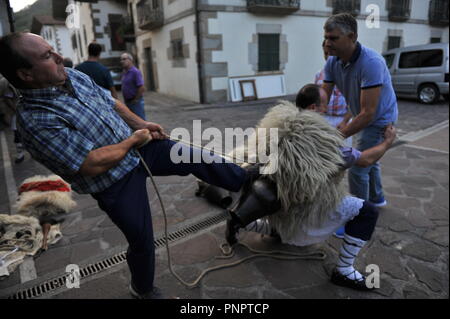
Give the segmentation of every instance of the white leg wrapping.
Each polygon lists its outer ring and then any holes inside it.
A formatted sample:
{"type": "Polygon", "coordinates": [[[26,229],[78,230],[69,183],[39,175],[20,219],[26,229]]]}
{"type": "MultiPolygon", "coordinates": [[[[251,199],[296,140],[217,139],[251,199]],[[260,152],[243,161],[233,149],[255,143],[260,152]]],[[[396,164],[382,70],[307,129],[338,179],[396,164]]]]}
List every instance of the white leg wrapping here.
{"type": "Polygon", "coordinates": [[[365,245],[366,241],[345,234],[338,259],[337,266],[337,270],[343,275],[347,277],[352,280],[363,280],[363,277],[353,266],[355,259],[361,249],[365,245]]]}

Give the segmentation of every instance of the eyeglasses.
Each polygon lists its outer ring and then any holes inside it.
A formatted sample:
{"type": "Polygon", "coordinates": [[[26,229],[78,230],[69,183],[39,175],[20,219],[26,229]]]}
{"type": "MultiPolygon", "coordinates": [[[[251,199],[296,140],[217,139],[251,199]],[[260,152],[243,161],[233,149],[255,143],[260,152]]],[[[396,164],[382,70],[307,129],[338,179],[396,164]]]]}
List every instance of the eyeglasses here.
{"type": "Polygon", "coordinates": [[[126,60],[128,60],[128,58],[120,58],[121,61],[126,60]]]}

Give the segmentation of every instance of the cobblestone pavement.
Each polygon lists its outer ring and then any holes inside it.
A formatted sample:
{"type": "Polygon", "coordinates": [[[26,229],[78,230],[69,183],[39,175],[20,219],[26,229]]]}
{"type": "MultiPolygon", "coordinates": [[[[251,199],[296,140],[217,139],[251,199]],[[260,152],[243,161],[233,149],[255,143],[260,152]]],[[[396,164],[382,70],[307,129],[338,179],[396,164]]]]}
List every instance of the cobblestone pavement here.
{"type": "MultiPolygon", "coordinates": [[[[162,248],[157,250],[156,284],[169,293],[185,298],[448,298],[448,149],[440,141],[448,139],[448,126],[432,134],[392,149],[382,158],[383,181],[389,205],[382,209],[374,238],[357,259],[357,267],[362,270],[369,264],[377,264],[381,272],[381,288],[372,293],[361,293],[338,287],[328,282],[329,274],[337,255],[340,240],[331,238],[324,244],[302,249],[279,244],[270,238],[246,232],[241,240],[258,249],[281,249],[301,252],[321,248],[328,253],[325,261],[283,261],[261,258],[246,262],[236,267],[220,270],[206,275],[198,288],[186,289],[168,272],[166,251],[162,248]]],[[[126,250],[127,245],[123,236],[90,196],[73,194],[78,206],[68,216],[62,227],[63,239],[34,260],[35,279],[23,283],[19,269],[9,277],[0,281],[0,298],[64,274],[66,265],[75,263],[82,267],[126,250]]],[[[162,124],[168,132],[177,127],[184,127],[192,131],[192,120],[201,120],[203,128],[216,127],[222,131],[227,127],[253,127],[275,101],[262,101],[237,105],[233,104],[201,106],[157,94],[146,94],[147,117],[152,121],[162,124]]],[[[170,232],[221,213],[223,211],[194,196],[196,185],[195,178],[189,177],[157,177],[156,181],[166,207],[170,232]]],[[[175,270],[187,280],[193,280],[204,268],[227,262],[214,257],[220,255],[219,244],[223,242],[224,223],[222,222],[172,244],[172,257],[175,270]]],[[[80,289],[58,290],[42,297],[46,298],[128,298],[129,273],[125,262],[119,265],[83,280],[80,289]]],[[[448,104],[444,103],[430,106],[421,105],[412,100],[399,100],[400,116],[398,127],[400,137],[409,133],[427,129],[448,119],[448,104]]],[[[32,175],[50,173],[27,156],[24,163],[12,166],[16,186],[32,175]]],[[[148,185],[156,238],[163,233],[163,217],[152,187],[148,185]]],[[[3,168],[0,172],[0,212],[8,212],[10,206],[3,168]]],[[[11,157],[14,156],[11,132],[5,131],[11,157]]],[[[239,247],[233,260],[247,256],[248,252],[239,247]]]]}

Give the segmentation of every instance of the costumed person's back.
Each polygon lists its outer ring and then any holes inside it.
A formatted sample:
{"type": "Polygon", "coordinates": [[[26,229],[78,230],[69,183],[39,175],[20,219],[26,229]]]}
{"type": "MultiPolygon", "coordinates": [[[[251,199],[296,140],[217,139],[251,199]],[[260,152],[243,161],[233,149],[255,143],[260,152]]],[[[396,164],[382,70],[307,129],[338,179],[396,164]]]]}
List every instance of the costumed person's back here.
{"type": "MultiPolygon", "coordinates": [[[[347,193],[343,184],[342,156],[339,150],[343,143],[342,137],[336,129],[332,127],[317,113],[299,109],[290,102],[284,101],[272,108],[259,123],[257,128],[271,129],[278,128],[278,146],[276,156],[269,156],[268,163],[261,163],[262,178],[276,184],[276,195],[280,202],[280,209],[267,217],[259,216],[268,219],[271,226],[280,236],[283,242],[290,243],[296,238],[299,229],[318,228],[326,221],[330,213],[334,211],[347,193]]],[[[251,137],[248,145],[255,145],[255,138],[257,149],[253,149],[243,146],[234,150],[234,154],[243,152],[246,158],[252,159],[259,163],[258,154],[263,154],[265,150],[270,150],[271,136],[267,133],[263,140],[256,135],[251,137]]],[[[306,245],[324,240],[323,235],[319,238],[313,239],[304,238],[304,243],[295,243],[299,245],[306,245]]]]}
{"type": "Polygon", "coordinates": [[[339,228],[345,224],[345,236],[336,266],[332,274],[331,281],[335,284],[361,290],[369,290],[364,277],[353,267],[354,261],[360,250],[371,237],[375,228],[378,212],[373,206],[356,197],[349,196],[343,182],[344,170],[356,162],[356,157],[351,148],[344,148],[342,135],[316,112],[297,107],[291,103],[283,101],[269,111],[259,123],[258,128],[279,129],[275,135],[253,135],[246,144],[237,148],[229,155],[241,154],[257,163],[256,167],[261,168],[262,175],[244,190],[238,201],[229,211],[230,217],[227,221],[225,236],[228,243],[232,246],[238,241],[237,237],[240,230],[254,231],[267,235],[278,235],[283,243],[299,246],[304,246],[325,241],[329,237],[339,228]],[[267,163],[257,156],[273,146],[274,139],[278,145],[276,154],[269,155],[267,163]],[[248,145],[257,145],[253,150],[248,145]]]}

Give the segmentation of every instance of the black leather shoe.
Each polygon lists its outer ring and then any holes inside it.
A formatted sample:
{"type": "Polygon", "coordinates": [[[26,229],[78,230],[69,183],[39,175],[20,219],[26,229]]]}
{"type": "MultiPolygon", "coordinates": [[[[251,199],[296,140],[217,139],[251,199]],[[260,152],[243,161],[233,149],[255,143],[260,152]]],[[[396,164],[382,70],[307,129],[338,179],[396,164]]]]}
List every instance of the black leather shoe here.
{"type": "Polygon", "coordinates": [[[369,291],[375,289],[367,287],[366,282],[366,278],[364,277],[360,280],[352,280],[338,272],[335,268],[331,276],[331,282],[339,286],[341,286],[351,288],[356,290],[365,291],[369,291]]]}
{"type": "Polygon", "coordinates": [[[131,294],[133,298],[138,299],[166,299],[159,288],[155,287],[150,291],[142,294],[138,293],[134,287],[133,283],[131,283],[129,289],[131,294]]]}
{"type": "Polygon", "coordinates": [[[227,219],[226,223],[225,238],[230,247],[234,245],[238,240],[236,236],[239,230],[240,226],[236,221],[235,219],[231,217],[232,218],[227,219]]]}

